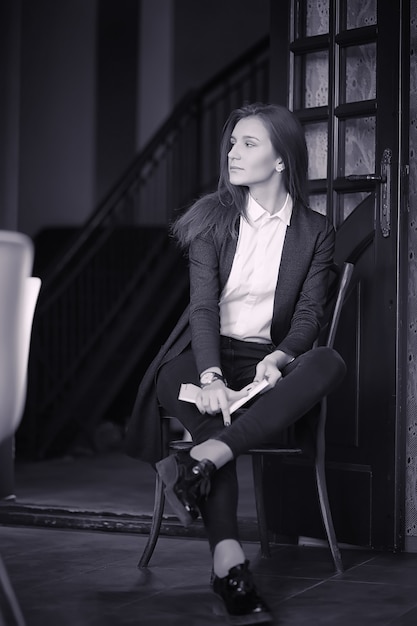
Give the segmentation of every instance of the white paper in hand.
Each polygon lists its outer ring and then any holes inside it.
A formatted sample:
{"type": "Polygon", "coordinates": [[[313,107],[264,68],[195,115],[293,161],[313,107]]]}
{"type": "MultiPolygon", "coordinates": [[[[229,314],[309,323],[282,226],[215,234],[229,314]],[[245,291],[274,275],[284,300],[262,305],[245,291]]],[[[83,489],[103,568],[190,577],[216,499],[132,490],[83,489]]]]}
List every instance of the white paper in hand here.
{"type": "MultiPolygon", "coordinates": [[[[268,381],[265,379],[256,383],[252,382],[241,390],[247,392],[244,396],[235,401],[231,404],[229,409],[231,414],[241,407],[254,397],[260,393],[266,388],[268,387],[268,381]]],[[[185,383],[181,385],[178,399],[188,402],[195,403],[197,394],[200,390],[200,387],[191,383],[185,383]]]]}
{"type": "Polygon", "coordinates": [[[254,397],[260,393],[266,388],[267,388],[269,383],[265,378],[259,382],[255,383],[253,382],[246,386],[240,391],[246,391],[248,394],[232,403],[229,409],[230,413],[231,414],[241,407],[254,397]]]}
{"type": "Polygon", "coordinates": [[[178,399],[186,402],[195,403],[197,394],[201,389],[200,387],[191,383],[185,383],[181,384],[178,399]]]}

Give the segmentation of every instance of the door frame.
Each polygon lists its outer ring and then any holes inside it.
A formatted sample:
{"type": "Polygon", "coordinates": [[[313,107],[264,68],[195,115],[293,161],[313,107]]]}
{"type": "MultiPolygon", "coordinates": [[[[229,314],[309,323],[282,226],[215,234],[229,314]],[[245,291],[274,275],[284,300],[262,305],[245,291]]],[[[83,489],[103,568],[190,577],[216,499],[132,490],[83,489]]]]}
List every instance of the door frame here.
{"type": "MultiPolygon", "coordinates": [[[[381,96],[380,106],[384,101],[393,113],[393,127],[385,130],[391,135],[390,147],[393,153],[393,172],[392,199],[398,206],[395,222],[392,226],[392,244],[395,261],[395,297],[393,314],[395,321],[395,348],[393,356],[395,367],[392,384],[395,397],[392,409],[394,439],[391,450],[393,457],[394,487],[390,495],[390,505],[393,518],[389,537],[376,537],[374,547],[403,551],[405,542],[405,494],[407,407],[407,310],[408,264],[407,228],[408,224],[409,124],[409,74],[410,52],[410,0],[398,0],[398,3],[384,4],[384,10],[378,11],[378,34],[379,42],[384,36],[396,39],[393,43],[399,52],[395,64],[389,58],[385,67],[398,76],[398,90],[391,88],[392,82],[379,79],[378,85],[381,96]],[[400,17],[399,29],[392,29],[399,11],[400,17]]],[[[284,0],[278,3],[272,0],[270,4],[271,28],[270,51],[270,87],[271,101],[286,106],[290,106],[291,55],[290,50],[290,40],[292,12],[291,0],[284,0]]],[[[379,145],[377,137],[376,163],[378,165],[383,146],[379,145]]],[[[330,0],[333,6],[340,6],[341,0],[330,0]]],[[[380,238],[379,232],[375,237],[380,238]]]]}

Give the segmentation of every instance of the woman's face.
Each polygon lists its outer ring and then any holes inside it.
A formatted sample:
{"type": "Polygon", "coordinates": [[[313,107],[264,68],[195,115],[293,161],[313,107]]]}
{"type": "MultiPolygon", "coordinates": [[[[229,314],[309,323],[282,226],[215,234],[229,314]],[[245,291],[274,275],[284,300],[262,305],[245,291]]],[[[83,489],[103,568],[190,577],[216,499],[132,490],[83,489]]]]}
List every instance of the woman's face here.
{"type": "Polygon", "coordinates": [[[230,141],[231,148],[228,154],[228,167],[230,183],[234,185],[252,186],[268,182],[274,177],[279,176],[276,167],[282,165],[282,160],[276,153],[273,147],[267,130],[264,124],[258,117],[253,116],[239,120],[233,129],[230,141]]]}

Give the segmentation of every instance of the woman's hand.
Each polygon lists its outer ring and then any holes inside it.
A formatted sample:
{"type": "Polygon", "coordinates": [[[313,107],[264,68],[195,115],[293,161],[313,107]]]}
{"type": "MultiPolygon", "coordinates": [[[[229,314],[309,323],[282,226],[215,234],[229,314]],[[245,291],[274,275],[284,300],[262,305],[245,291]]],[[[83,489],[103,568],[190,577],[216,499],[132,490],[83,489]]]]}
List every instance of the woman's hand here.
{"type": "Polygon", "coordinates": [[[207,413],[213,415],[222,411],[223,417],[224,424],[230,424],[230,415],[229,408],[232,403],[236,400],[247,395],[247,391],[237,391],[230,389],[220,380],[217,380],[201,389],[197,395],[196,402],[197,407],[202,414],[207,413]]]}
{"type": "MultiPolygon", "coordinates": [[[[254,382],[259,382],[265,378],[268,382],[268,386],[265,390],[272,389],[282,376],[280,367],[285,367],[285,364],[281,364],[282,359],[279,352],[276,351],[268,355],[257,364],[254,382]]],[[[288,362],[291,360],[289,357],[288,362]]]]}

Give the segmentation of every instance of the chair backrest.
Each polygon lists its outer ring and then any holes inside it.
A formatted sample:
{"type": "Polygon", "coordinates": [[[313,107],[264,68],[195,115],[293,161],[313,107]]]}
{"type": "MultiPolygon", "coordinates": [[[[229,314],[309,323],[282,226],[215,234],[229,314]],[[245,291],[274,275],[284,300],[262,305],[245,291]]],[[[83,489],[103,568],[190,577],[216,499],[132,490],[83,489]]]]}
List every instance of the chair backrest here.
{"type": "MultiPolygon", "coordinates": [[[[325,337],[325,344],[329,347],[333,347],[343,305],[347,295],[354,268],[354,263],[345,262],[341,268],[334,266],[338,276],[334,283],[333,288],[330,288],[329,304],[330,314],[324,331],[325,337]]],[[[325,450],[326,445],[325,440],[325,431],[327,416],[327,396],[321,402],[316,434],[315,451],[316,462],[324,462],[325,450]]]]}
{"type": "Polygon", "coordinates": [[[333,311],[333,312],[328,333],[326,345],[329,347],[333,347],[334,342],[343,305],[348,291],[354,268],[354,264],[349,262],[345,262],[342,267],[340,274],[333,311]]]}
{"type": "Polygon", "coordinates": [[[324,344],[329,347],[333,347],[343,305],[348,291],[354,268],[354,264],[346,261],[340,268],[335,265],[332,267],[333,279],[329,287],[328,303],[327,303],[325,319],[322,329],[321,335],[319,339],[319,343],[324,344]]]}
{"type": "Polygon", "coordinates": [[[0,231],[0,442],[15,432],[22,417],[26,396],[27,372],[30,342],[33,318],[41,283],[40,279],[31,276],[33,264],[33,243],[28,237],[20,233],[8,231],[0,231]]]}

